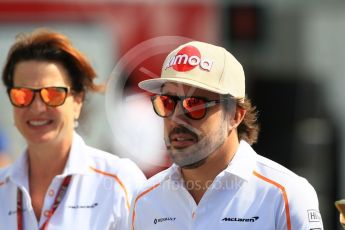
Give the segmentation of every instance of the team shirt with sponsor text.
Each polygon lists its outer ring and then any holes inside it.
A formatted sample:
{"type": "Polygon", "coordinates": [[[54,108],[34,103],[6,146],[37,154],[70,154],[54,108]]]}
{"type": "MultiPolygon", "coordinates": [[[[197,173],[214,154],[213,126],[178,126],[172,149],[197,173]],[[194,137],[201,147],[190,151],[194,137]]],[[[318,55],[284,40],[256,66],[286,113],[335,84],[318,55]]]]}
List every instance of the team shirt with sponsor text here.
{"type": "Polygon", "coordinates": [[[164,171],[149,179],[133,198],[129,223],[129,229],[134,230],[154,229],[173,230],[185,230],[234,229],[238,230],[259,229],[272,230],[311,229],[324,229],[318,205],[318,200],[315,190],[306,180],[280,165],[255,153],[248,143],[241,141],[239,148],[229,166],[217,176],[200,201],[198,206],[186,188],[190,186],[201,186],[196,183],[192,184],[184,183],[178,166],[174,165],[164,171]]]}
{"type": "Polygon", "coordinates": [[[121,159],[115,156],[97,149],[87,146],[79,135],[74,132],[72,147],[63,173],[55,177],[51,183],[48,189],[45,197],[41,216],[38,223],[33,210],[29,194],[27,154],[25,151],[18,160],[11,167],[0,170],[0,230],[11,229],[17,229],[17,190],[18,186],[22,190],[23,198],[23,230],[35,230],[41,228],[46,221],[50,210],[60,186],[66,176],[71,175],[71,181],[64,197],[48,223],[47,230],[62,229],[116,229],[120,230],[127,229],[130,202],[134,192],[139,184],[145,181],[145,177],[138,167],[131,161],[127,159],[121,159]]]}

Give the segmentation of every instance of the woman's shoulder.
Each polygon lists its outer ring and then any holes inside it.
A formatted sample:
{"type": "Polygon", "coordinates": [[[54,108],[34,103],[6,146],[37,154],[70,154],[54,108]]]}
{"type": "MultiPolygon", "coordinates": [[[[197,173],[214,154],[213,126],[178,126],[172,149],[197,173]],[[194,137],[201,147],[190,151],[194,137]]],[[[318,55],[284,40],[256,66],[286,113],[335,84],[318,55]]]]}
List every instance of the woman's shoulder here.
{"type": "Polygon", "coordinates": [[[138,186],[142,184],[146,181],[146,177],[140,169],[132,160],[125,158],[121,158],[110,153],[94,148],[87,146],[87,153],[88,160],[93,171],[97,173],[98,175],[103,176],[110,177],[114,179],[119,183],[121,187],[126,189],[126,191],[130,194],[137,190],[138,186]]]}
{"type": "Polygon", "coordinates": [[[91,167],[102,172],[104,172],[110,175],[115,175],[120,178],[120,177],[124,177],[143,178],[144,176],[142,172],[136,164],[131,160],[127,158],[121,158],[115,155],[110,153],[93,147],[87,146],[87,157],[91,167]]]}

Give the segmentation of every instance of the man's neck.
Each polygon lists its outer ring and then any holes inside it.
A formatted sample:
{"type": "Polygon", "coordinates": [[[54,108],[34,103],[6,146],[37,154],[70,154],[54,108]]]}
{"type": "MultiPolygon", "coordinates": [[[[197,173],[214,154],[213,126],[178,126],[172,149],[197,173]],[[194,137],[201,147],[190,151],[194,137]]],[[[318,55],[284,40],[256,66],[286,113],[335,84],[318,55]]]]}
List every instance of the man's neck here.
{"type": "Polygon", "coordinates": [[[223,144],[220,148],[209,156],[204,164],[196,168],[190,169],[184,168],[180,169],[184,180],[187,185],[188,183],[187,189],[193,197],[196,203],[198,204],[205,193],[214,180],[217,175],[227,168],[230,162],[234,156],[236,152],[239,145],[238,140],[234,141],[229,140],[223,144]]]}

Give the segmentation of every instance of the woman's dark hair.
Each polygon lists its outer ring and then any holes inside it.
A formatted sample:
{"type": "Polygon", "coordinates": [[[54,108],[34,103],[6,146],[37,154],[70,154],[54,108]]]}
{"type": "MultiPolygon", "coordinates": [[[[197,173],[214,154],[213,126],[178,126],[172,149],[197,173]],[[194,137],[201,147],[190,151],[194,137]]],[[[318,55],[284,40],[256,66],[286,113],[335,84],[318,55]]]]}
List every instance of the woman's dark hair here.
{"type": "Polygon", "coordinates": [[[67,37],[59,33],[50,31],[45,29],[38,29],[31,33],[27,34],[20,34],[16,36],[16,41],[12,46],[9,51],[2,75],[2,81],[7,88],[13,87],[13,77],[16,66],[19,62],[32,60],[39,61],[57,62],[63,65],[63,66],[67,71],[72,84],[71,88],[76,93],[84,93],[88,90],[99,92],[103,90],[103,86],[94,84],[93,80],[95,79],[96,75],[95,71],[85,56],[78,50],[72,46],[72,44],[67,37]]]}

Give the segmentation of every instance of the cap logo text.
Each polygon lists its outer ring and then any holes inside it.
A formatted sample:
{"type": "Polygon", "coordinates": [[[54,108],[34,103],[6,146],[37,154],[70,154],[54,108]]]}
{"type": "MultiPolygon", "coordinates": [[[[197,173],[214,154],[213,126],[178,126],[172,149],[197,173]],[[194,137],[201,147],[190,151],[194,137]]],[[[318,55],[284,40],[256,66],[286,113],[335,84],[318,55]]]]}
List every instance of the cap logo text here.
{"type": "Polygon", "coordinates": [[[214,62],[210,60],[205,58],[201,58],[201,55],[198,49],[193,46],[187,46],[183,48],[174,56],[170,57],[168,61],[166,62],[165,69],[167,69],[171,67],[175,70],[180,72],[184,72],[189,71],[193,69],[197,66],[204,70],[211,71],[212,66],[214,62]]]}

